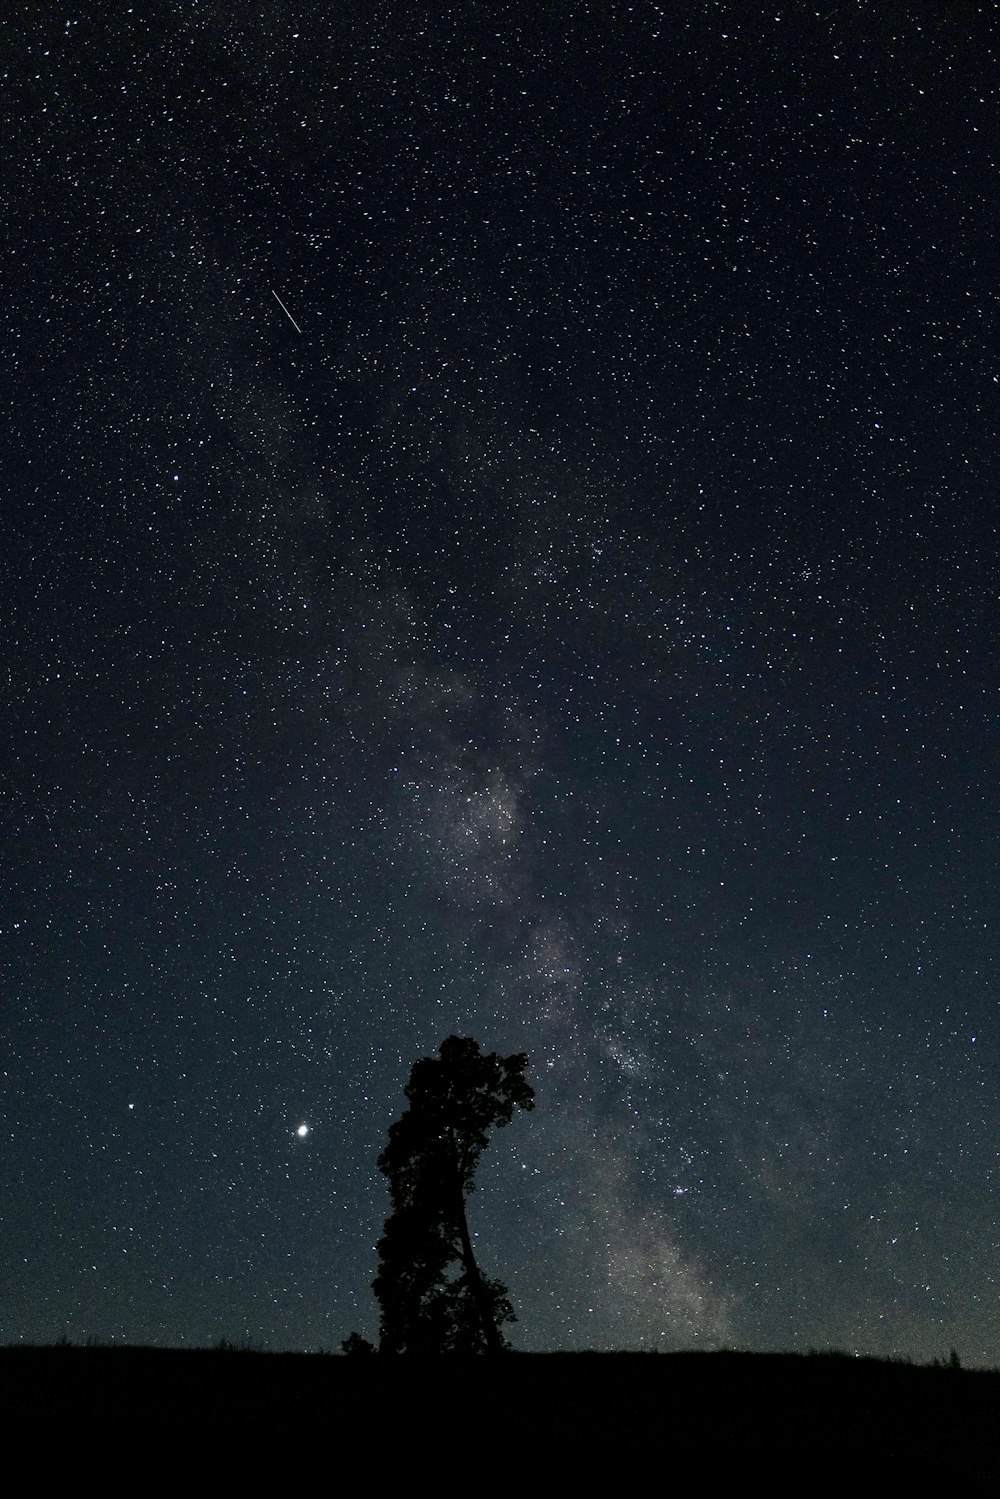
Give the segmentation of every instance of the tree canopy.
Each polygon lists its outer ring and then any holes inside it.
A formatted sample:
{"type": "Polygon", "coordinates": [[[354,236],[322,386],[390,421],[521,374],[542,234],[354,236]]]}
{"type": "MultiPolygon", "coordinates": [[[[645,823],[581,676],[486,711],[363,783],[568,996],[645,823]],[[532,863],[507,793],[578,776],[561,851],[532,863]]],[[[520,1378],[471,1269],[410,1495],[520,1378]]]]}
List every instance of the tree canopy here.
{"type": "Polygon", "coordinates": [[[450,1036],[441,1044],[438,1057],[423,1057],[413,1065],[405,1093],[410,1106],[390,1128],[388,1141],[377,1163],[389,1182],[392,1211],[378,1245],[379,1269],[372,1286],[381,1307],[379,1352],[500,1352],[506,1345],[501,1326],[516,1319],[504,1285],[483,1275],[474,1256],[466,1213],[466,1198],[475,1189],[474,1174],[493,1128],[508,1125],[516,1108],[533,1109],[535,1093],[525,1078],[527,1055],[483,1054],[474,1039],[450,1036]]]}

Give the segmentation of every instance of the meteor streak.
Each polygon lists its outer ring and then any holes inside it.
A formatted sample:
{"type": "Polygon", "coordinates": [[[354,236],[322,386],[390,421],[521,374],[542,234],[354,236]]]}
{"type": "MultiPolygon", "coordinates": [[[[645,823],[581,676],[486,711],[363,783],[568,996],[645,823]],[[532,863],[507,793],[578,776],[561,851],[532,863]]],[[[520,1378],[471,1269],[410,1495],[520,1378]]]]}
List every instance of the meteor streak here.
{"type": "Polygon", "coordinates": [[[301,329],[277,293],[272,288],[272,293],[291,323],[298,333],[302,333],[301,329]]]}

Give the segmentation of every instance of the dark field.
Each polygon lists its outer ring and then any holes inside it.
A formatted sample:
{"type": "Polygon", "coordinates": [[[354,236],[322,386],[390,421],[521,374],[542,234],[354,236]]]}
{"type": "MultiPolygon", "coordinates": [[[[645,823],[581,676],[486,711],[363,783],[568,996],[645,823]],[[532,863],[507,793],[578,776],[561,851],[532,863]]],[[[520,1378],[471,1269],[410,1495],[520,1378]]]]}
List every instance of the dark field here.
{"type": "Polygon", "coordinates": [[[60,1346],[0,1350],[0,1396],[8,1441],[48,1463],[63,1456],[87,1465],[95,1454],[109,1454],[144,1482],[151,1462],[197,1466],[274,1481],[319,1460],[334,1485],[359,1471],[374,1480],[461,1465],[465,1487],[480,1480],[489,1490],[558,1478],[631,1481],[650,1471],[655,1488],[766,1478],[794,1491],[821,1492],[850,1483],[914,1483],[923,1478],[961,1481],[969,1492],[992,1492],[1000,1471],[997,1449],[1000,1373],[918,1366],[829,1355],[796,1356],[729,1353],[508,1355],[495,1364],[485,1359],[426,1361],[233,1351],[60,1346]]]}

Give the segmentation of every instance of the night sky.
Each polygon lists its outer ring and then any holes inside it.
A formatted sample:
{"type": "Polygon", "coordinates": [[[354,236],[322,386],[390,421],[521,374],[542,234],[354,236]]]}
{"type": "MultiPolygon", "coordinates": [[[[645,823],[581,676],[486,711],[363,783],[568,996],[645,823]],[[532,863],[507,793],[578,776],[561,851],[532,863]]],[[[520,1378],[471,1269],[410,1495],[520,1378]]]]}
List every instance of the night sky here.
{"type": "Polygon", "coordinates": [[[495,1136],[469,1206],[483,1270],[509,1284],[519,1348],[819,1348],[1000,1364],[997,563],[998,106],[985,5],[484,3],[40,3],[3,20],[2,751],[0,1342],[59,1338],[326,1349],[377,1326],[371,1283],[388,1197],[376,1163],[413,1061],[456,1032],[504,1054],[526,1050],[538,1106],[495,1136]]]}

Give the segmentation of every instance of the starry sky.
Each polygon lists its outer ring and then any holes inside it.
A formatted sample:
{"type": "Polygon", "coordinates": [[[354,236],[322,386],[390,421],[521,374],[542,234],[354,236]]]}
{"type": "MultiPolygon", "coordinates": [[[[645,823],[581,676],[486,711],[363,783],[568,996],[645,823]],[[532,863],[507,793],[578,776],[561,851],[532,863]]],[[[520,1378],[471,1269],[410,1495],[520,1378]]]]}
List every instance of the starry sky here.
{"type": "Polygon", "coordinates": [[[981,5],[547,3],[275,0],[263,8],[181,0],[55,6],[43,0],[4,19],[1,169],[5,220],[3,412],[0,1342],[58,1338],[334,1349],[350,1330],[375,1334],[374,1251],[389,1200],[375,1164],[412,1063],[454,1031],[504,1054],[527,1050],[538,1107],[495,1136],[469,1207],[483,1269],[509,1284],[519,1348],[841,1348],[1000,1365],[997,980],[997,98],[981,5]]]}

